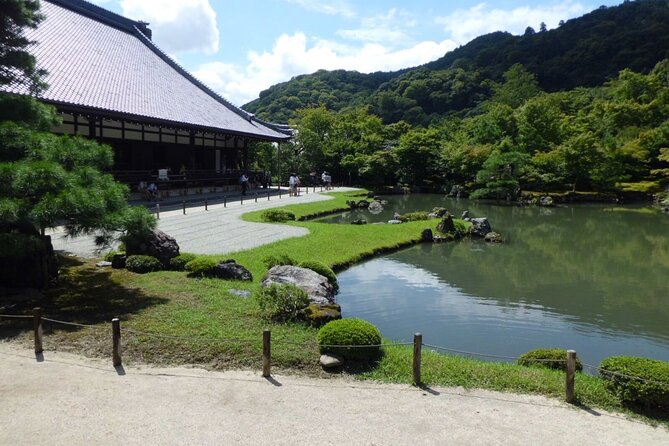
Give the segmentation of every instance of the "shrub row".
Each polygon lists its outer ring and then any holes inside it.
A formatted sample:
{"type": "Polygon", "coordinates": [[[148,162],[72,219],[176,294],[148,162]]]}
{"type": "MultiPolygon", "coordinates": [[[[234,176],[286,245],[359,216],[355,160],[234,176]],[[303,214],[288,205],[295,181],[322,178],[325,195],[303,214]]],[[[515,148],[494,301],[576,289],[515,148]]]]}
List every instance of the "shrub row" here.
{"type": "Polygon", "coordinates": [[[261,214],[261,220],[265,222],[281,222],[294,221],[296,218],[295,213],[281,209],[272,209],[266,211],[261,214]]]}

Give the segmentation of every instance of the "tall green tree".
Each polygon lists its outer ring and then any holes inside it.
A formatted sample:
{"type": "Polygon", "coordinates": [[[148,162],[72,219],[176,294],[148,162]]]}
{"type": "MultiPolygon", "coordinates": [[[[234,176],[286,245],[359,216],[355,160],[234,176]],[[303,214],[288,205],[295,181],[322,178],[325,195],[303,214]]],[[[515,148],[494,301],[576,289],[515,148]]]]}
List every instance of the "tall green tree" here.
{"type": "Polygon", "coordinates": [[[39,11],[39,0],[3,0],[0,4],[1,11],[0,16],[0,85],[10,84],[27,86],[31,92],[37,93],[45,86],[40,78],[46,73],[37,69],[35,57],[28,52],[29,46],[33,43],[24,36],[24,30],[28,28],[36,28],[43,18],[39,11]]]}

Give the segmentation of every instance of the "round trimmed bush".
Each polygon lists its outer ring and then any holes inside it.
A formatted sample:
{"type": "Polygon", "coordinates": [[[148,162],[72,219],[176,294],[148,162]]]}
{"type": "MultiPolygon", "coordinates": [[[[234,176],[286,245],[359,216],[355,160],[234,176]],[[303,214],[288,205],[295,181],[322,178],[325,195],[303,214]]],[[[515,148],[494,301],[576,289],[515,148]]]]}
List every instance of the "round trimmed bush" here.
{"type": "Polygon", "coordinates": [[[256,300],[260,307],[263,317],[267,319],[283,321],[296,319],[301,315],[301,311],[308,306],[310,302],[308,294],[303,290],[292,284],[272,284],[269,286],[258,290],[255,295],[256,300]]]}
{"type": "Polygon", "coordinates": [[[184,253],[170,259],[169,264],[170,269],[174,271],[184,271],[187,263],[191,262],[191,261],[196,259],[196,255],[189,253],[184,253]]]}
{"type": "Polygon", "coordinates": [[[662,408],[669,409],[669,362],[638,357],[617,356],[604,359],[600,365],[600,375],[607,383],[608,389],[618,396],[623,403],[643,405],[647,408],[662,408]]]}
{"type": "Polygon", "coordinates": [[[279,222],[294,221],[296,218],[295,213],[281,209],[273,209],[263,212],[261,215],[261,220],[265,222],[279,222]]]}
{"type": "Polygon", "coordinates": [[[161,262],[156,258],[152,256],[142,255],[130,255],[126,260],[126,269],[132,272],[141,274],[163,270],[163,266],[161,262]]]}
{"type": "MultiPolygon", "coordinates": [[[[552,369],[566,371],[567,363],[567,349],[562,349],[555,348],[551,349],[537,349],[526,352],[519,357],[517,363],[524,366],[535,366],[552,369]]],[[[583,371],[583,364],[577,356],[576,361],[576,371],[583,371]]]]}
{"type": "Polygon", "coordinates": [[[297,261],[285,254],[280,254],[278,255],[271,255],[264,258],[263,262],[269,270],[270,269],[275,266],[288,265],[296,265],[297,261]]]}
{"type": "Polygon", "coordinates": [[[209,258],[203,257],[196,257],[196,258],[188,262],[184,265],[185,270],[189,272],[189,276],[194,277],[203,277],[212,276],[216,267],[219,263],[217,261],[209,258]]]}
{"type": "Polygon", "coordinates": [[[326,265],[321,262],[315,261],[303,261],[297,266],[309,269],[327,278],[329,283],[334,286],[335,292],[339,291],[339,287],[336,275],[330,267],[326,265]]]}
{"type": "Polygon", "coordinates": [[[347,318],[329,322],[320,329],[317,335],[317,339],[321,353],[331,353],[343,356],[348,359],[372,360],[378,357],[380,352],[381,337],[381,333],[374,325],[367,321],[355,318],[347,318]],[[352,347],[354,346],[370,346],[368,347],[352,347]]]}

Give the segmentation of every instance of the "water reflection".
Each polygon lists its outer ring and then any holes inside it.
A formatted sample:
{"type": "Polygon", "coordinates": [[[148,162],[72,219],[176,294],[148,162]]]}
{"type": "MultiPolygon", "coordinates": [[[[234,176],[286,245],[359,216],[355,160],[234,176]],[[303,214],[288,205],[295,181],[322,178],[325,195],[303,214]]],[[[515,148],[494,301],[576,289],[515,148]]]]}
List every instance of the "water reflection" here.
{"type": "Polygon", "coordinates": [[[602,206],[582,206],[547,209],[498,206],[432,196],[389,197],[390,203],[378,217],[363,211],[328,219],[332,221],[365,218],[370,222],[386,220],[396,211],[401,213],[444,206],[457,216],[466,208],[474,216],[488,216],[495,230],[503,234],[507,243],[493,246],[475,239],[439,245],[422,244],[354,267],[339,274],[341,289],[339,299],[345,315],[362,317],[376,323],[388,338],[408,340],[415,331],[422,331],[427,342],[459,349],[514,356],[532,348],[557,346],[575,348],[587,362],[596,363],[605,356],[617,354],[640,355],[669,361],[669,220],[666,216],[641,208],[621,208],[602,206]]]}

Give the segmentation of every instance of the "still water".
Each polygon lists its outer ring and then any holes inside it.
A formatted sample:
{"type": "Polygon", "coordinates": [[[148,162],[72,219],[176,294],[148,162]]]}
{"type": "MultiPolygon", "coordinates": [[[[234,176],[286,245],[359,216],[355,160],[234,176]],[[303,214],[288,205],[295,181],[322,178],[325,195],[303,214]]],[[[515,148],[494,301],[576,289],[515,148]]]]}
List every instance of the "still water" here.
{"type": "MultiPolygon", "coordinates": [[[[634,355],[669,361],[669,217],[649,208],[596,205],[565,206],[550,208],[505,206],[426,195],[386,198],[390,201],[383,213],[375,216],[364,210],[321,219],[330,223],[346,223],[361,217],[371,222],[388,220],[394,211],[402,213],[442,206],[458,217],[466,208],[472,216],[489,218],[493,229],[504,236],[505,244],[495,245],[470,239],[444,244],[422,244],[362,263],[339,273],[340,293],[337,298],[345,317],[360,317],[376,324],[387,339],[410,342],[414,332],[422,332],[425,343],[459,350],[513,357],[535,348],[556,347],[575,349],[584,363],[597,366],[604,357],[615,355],[634,355]]],[[[434,219],[428,226],[437,226],[434,219]]]]}

